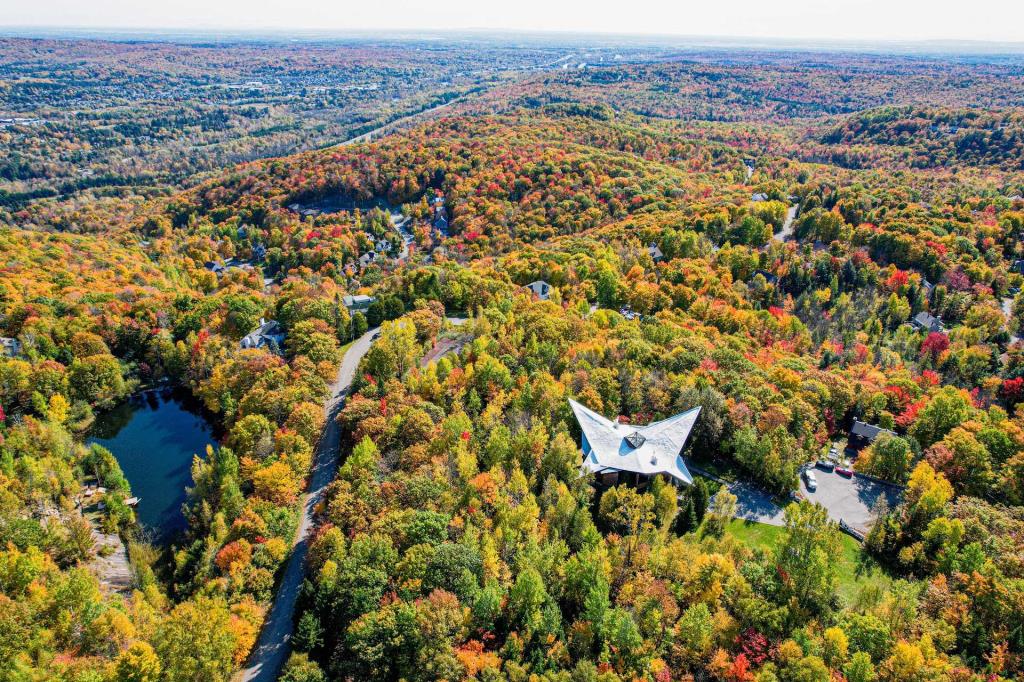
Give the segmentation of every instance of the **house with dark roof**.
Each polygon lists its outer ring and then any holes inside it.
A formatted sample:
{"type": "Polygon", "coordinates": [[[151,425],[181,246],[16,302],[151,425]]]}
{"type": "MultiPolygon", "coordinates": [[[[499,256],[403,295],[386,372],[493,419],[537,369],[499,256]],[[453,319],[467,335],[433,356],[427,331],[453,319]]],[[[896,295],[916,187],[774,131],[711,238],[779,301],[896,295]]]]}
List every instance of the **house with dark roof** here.
{"type": "Polygon", "coordinates": [[[865,447],[873,443],[883,434],[896,435],[892,431],[881,427],[857,420],[855,420],[850,430],[848,442],[851,447],[858,449],[865,447]]]}
{"type": "Polygon", "coordinates": [[[765,279],[768,284],[775,285],[778,283],[778,276],[772,273],[759,269],[754,272],[751,278],[751,282],[757,275],[761,275],[765,279]]]}
{"type": "Polygon", "coordinates": [[[258,327],[241,339],[240,346],[243,349],[250,349],[267,348],[275,352],[280,352],[285,339],[285,334],[279,323],[275,320],[267,321],[261,318],[258,327]]]}
{"type": "Polygon", "coordinates": [[[656,243],[651,243],[648,247],[648,254],[656,263],[664,258],[664,254],[656,243]]]}
{"type": "Polygon", "coordinates": [[[911,323],[914,328],[921,331],[934,332],[942,332],[946,329],[940,319],[922,310],[912,319],[911,323]]]}

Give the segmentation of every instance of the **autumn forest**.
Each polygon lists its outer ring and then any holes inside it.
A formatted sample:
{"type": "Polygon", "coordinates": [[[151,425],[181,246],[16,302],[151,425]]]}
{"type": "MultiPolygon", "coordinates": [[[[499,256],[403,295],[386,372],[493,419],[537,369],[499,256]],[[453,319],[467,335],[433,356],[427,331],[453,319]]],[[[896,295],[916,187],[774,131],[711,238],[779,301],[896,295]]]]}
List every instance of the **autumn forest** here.
{"type": "MultiPolygon", "coordinates": [[[[466,681],[479,682],[992,682],[1024,680],[1024,340],[1024,57],[1008,56],[679,48],[669,46],[405,40],[191,42],[0,38],[0,682],[466,681]],[[122,469],[124,452],[95,443],[97,423],[127,401],[163,389],[184,396],[215,436],[188,460],[179,527],[164,537],[139,519],[152,495],[122,469]],[[672,467],[651,471],[602,463],[596,423],[637,449],[663,447],[647,428],[699,407],[690,429],[671,444],[672,467]]],[[[142,456],[161,458],[161,441],[154,437],[142,456]]]]}

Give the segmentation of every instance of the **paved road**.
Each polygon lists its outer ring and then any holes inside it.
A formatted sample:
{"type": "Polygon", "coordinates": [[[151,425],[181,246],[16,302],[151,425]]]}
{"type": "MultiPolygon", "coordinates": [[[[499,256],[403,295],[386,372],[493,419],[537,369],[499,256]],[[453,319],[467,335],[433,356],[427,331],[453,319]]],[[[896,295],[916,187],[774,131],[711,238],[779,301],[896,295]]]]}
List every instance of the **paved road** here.
{"type": "Polygon", "coordinates": [[[330,395],[325,404],[326,424],[315,452],[315,464],[312,470],[292,553],[288,560],[280,585],[257,642],[245,667],[234,678],[240,682],[271,682],[276,679],[290,652],[290,639],[292,634],[295,605],[304,576],[304,568],[310,534],[313,527],[313,512],[323,495],[326,486],[333,480],[338,464],[340,445],[340,431],[335,419],[342,405],[353,380],[360,361],[369,349],[377,331],[375,327],[351,344],[343,359],[337,378],[330,388],[330,395]]]}
{"type": "Polygon", "coordinates": [[[410,114],[383,125],[377,128],[334,145],[339,147],[368,142],[387,134],[417,118],[426,117],[434,113],[449,107],[453,104],[461,101],[462,97],[458,97],[450,101],[430,108],[410,114]]]}
{"type": "Polygon", "coordinates": [[[410,245],[413,240],[413,235],[408,229],[408,224],[412,221],[397,211],[392,211],[388,214],[392,225],[400,235],[402,239],[402,246],[397,259],[400,263],[405,261],[409,258],[410,252],[410,245]]]}
{"type": "MultiPolygon", "coordinates": [[[[1006,298],[1001,299],[1001,308],[1007,323],[1007,329],[1010,330],[1010,323],[1012,322],[1013,308],[1013,298],[1006,297],[1006,298]]],[[[1011,331],[1010,334],[1010,344],[1016,343],[1020,340],[1019,336],[1011,331]]]]}
{"type": "Polygon", "coordinates": [[[781,230],[773,237],[776,239],[783,242],[793,237],[793,228],[795,219],[799,206],[797,203],[789,207],[781,230]]]}
{"type": "MultiPolygon", "coordinates": [[[[321,438],[316,447],[314,467],[311,474],[307,492],[303,500],[302,512],[292,552],[257,642],[244,668],[234,675],[236,682],[272,682],[276,679],[291,650],[290,645],[296,601],[304,578],[305,564],[309,537],[313,528],[314,511],[322,498],[326,487],[334,478],[338,465],[340,446],[340,430],[335,419],[343,404],[362,358],[368,351],[380,328],[373,328],[351,344],[342,361],[337,378],[330,388],[330,395],[324,407],[327,420],[321,438]]],[[[467,318],[448,317],[447,321],[456,326],[464,324],[467,318]]]]}
{"type": "Polygon", "coordinates": [[[735,482],[727,485],[728,490],[737,497],[737,502],[735,518],[747,520],[777,526],[785,526],[783,509],[776,504],[770,495],[753,486],[740,482],[735,482]]]}

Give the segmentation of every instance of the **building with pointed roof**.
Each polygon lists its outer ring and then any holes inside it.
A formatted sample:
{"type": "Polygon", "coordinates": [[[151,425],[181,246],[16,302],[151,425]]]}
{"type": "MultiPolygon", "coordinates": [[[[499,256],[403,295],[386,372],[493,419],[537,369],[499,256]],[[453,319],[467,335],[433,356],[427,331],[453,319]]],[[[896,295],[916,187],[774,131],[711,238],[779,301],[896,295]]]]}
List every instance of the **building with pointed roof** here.
{"type": "Polygon", "coordinates": [[[617,423],[571,399],[570,404],[582,431],[583,471],[594,473],[602,485],[613,485],[622,482],[642,485],[655,476],[664,475],[677,485],[692,485],[693,479],[684,462],[682,452],[701,409],[697,407],[669,418],[643,426],[617,423]]]}

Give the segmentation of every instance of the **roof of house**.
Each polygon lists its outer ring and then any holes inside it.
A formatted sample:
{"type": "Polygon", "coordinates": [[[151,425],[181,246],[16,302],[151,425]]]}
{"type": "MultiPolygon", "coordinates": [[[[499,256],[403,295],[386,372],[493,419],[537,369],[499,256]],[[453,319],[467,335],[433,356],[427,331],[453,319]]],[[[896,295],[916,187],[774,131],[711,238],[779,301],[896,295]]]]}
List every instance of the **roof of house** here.
{"type": "Polygon", "coordinates": [[[778,281],[778,276],[765,270],[759,269],[754,272],[750,280],[753,280],[753,276],[760,275],[765,279],[768,284],[776,284],[778,281]]]}
{"type": "Polygon", "coordinates": [[[542,297],[549,295],[551,287],[546,281],[538,280],[525,285],[525,288],[530,289],[535,294],[542,297]]]}
{"type": "Polygon", "coordinates": [[[913,319],[916,324],[923,328],[934,330],[942,328],[942,323],[940,319],[924,311],[922,311],[916,315],[913,319]]]}
{"type": "Polygon", "coordinates": [[[762,202],[768,200],[768,195],[765,193],[758,192],[760,193],[755,193],[751,195],[751,200],[755,202],[762,202]]]}
{"type": "Polygon", "coordinates": [[[882,427],[855,420],[850,430],[851,435],[866,439],[873,442],[879,435],[884,434],[896,435],[891,431],[883,428],[882,427]]]}
{"type": "Polygon", "coordinates": [[[258,348],[262,347],[272,340],[279,345],[284,339],[284,334],[279,323],[275,320],[266,321],[261,318],[259,326],[244,337],[241,341],[242,348],[258,348]]]}
{"type": "Polygon", "coordinates": [[[343,297],[344,306],[349,307],[361,305],[368,305],[375,301],[375,297],[367,295],[358,294],[354,295],[347,295],[343,297]]]}
{"type": "Polygon", "coordinates": [[[666,474],[686,484],[692,484],[693,479],[685,464],[681,454],[701,408],[697,407],[664,420],[642,426],[616,423],[575,401],[569,400],[570,404],[583,432],[584,440],[584,460],[582,466],[585,470],[596,473],[609,470],[632,472],[645,475],[666,474]]]}

